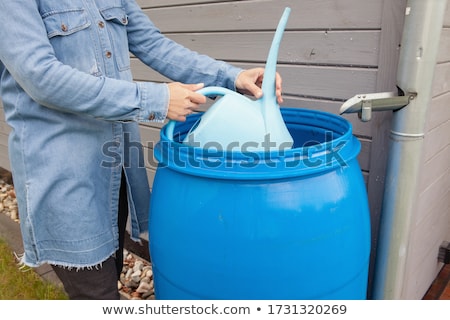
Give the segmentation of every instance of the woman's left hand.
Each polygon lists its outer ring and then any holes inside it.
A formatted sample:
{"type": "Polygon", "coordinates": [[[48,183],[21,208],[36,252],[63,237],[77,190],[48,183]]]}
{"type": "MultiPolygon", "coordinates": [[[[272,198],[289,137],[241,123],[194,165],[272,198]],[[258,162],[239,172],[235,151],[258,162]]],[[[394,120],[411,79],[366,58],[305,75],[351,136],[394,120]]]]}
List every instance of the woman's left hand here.
{"type": "MultiPolygon", "coordinates": [[[[264,68],[253,68],[245,70],[239,74],[236,80],[236,87],[237,91],[243,94],[247,94],[252,95],[256,98],[261,98],[263,94],[261,87],[263,81],[264,73],[264,68]]],[[[277,100],[279,104],[283,103],[282,92],[282,81],[281,77],[278,72],[276,74],[275,93],[277,100]]]]}

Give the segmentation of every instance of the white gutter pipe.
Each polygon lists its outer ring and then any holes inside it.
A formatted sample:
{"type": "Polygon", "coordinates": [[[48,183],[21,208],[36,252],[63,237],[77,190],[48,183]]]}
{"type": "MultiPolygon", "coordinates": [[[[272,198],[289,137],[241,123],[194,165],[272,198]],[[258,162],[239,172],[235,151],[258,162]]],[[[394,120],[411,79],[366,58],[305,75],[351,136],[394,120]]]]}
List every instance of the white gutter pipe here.
{"type": "Polygon", "coordinates": [[[418,192],[417,188],[420,171],[426,116],[432,93],[432,85],[442,27],[447,4],[447,0],[408,0],[397,75],[397,85],[408,95],[415,96],[406,107],[394,112],[391,133],[390,148],[388,158],[385,186],[381,216],[379,240],[376,256],[375,275],[373,287],[373,299],[403,299],[402,292],[404,286],[407,255],[413,214],[418,192]]]}

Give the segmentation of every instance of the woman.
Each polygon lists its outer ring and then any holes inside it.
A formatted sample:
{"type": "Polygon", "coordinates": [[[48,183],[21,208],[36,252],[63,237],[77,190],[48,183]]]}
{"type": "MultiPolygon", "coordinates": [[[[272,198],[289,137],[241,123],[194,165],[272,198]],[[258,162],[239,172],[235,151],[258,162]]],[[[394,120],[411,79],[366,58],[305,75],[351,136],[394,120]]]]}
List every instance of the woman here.
{"type": "MultiPolygon", "coordinates": [[[[138,122],[170,120],[183,121],[207,99],[196,90],[204,86],[221,86],[260,98],[262,94],[260,87],[264,70],[260,68],[244,70],[191,51],[163,36],[133,0],[17,0],[0,2],[0,18],[3,24],[0,30],[0,92],[7,122],[12,129],[9,139],[9,153],[19,209],[24,248],[23,263],[34,268],[48,262],[60,278],[71,299],[118,299],[117,281],[122,265],[123,234],[129,216],[132,240],[138,241],[147,228],[148,207],[150,194],[142,153],[136,151],[136,142],[140,142],[138,122]],[[174,81],[170,83],[133,82],[130,67],[129,51],[146,65],[174,81]]],[[[278,75],[276,93],[281,104],[281,80],[278,75]]]]}

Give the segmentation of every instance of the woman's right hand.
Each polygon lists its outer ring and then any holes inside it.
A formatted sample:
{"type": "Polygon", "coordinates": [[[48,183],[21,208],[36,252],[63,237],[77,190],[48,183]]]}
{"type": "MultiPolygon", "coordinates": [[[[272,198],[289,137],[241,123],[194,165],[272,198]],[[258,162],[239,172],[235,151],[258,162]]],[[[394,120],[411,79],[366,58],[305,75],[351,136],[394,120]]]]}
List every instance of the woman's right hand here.
{"type": "Polygon", "coordinates": [[[169,104],[167,116],[168,119],[182,122],[186,120],[186,116],[194,112],[195,111],[199,111],[200,104],[206,103],[206,97],[196,91],[204,87],[204,83],[194,84],[185,84],[177,82],[173,82],[168,84],[169,92],[169,104]]]}

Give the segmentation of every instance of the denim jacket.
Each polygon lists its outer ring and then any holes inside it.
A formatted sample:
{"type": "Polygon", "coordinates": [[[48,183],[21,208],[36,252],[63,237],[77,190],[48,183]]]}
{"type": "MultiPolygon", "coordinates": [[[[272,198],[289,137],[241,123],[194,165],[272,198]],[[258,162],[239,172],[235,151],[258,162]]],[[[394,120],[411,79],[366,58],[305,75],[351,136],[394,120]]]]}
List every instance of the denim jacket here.
{"type": "Polygon", "coordinates": [[[17,197],[25,252],[22,261],[29,266],[38,266],[44,263],[73,267],[87,267],[99,264],[118,249],[117,210],[121,173],[124,168],[128,190],[131,236],[136,242],[147,229],[150,193],[142,150],[136,146],[140,140],[138,123],[146,121],[164,121],[167,113],[169,94],[167,83],[133,82],[130,67],[130,52],[148,66],[175,81],[227,87],[234,90],[234,83],[240,69],[189,50],[164,37],[133,0],[9,0],[0,2],[0,96],[3,102],[6,119],[12,130],[9,137],[9,154],[17,197]]]}

